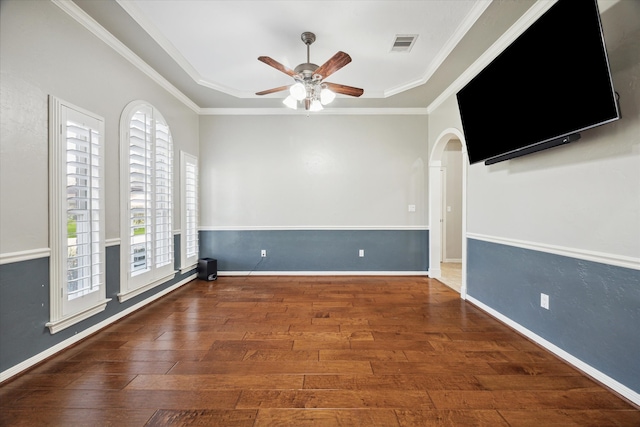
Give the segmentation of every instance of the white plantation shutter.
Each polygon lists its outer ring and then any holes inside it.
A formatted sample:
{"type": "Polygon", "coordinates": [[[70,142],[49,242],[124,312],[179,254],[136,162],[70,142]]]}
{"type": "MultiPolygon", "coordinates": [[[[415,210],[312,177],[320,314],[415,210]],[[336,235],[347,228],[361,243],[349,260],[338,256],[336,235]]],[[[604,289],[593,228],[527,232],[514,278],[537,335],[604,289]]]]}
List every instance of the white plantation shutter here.
{"type": "Polygon", "coordinates": [[[163,122],[157,120],[155,134],[155,244],[156,249],[155,260],[155,264],[159,267],[173,263],[173,233],[172,226],[173,208],[172,187],[173,183],[172,168],[172,144],[171,137],[168,126],[163,122]]]}
{"type": "Polygon", "coordinates": [[[122,188],[124,206],[128,206],[122,217],[121,260],[121,292],[118,297],[123,301],[171,278],[174,273],[173,216],[173,146],[170,130],[163,117],[150,105],[139,102],[133,102],[124,110],[121,122],[121,169],[129,174],[122,179],[126,186],[122,188]]]}
{"type": "Polygon", "coordinates": [[[52,255],[51,260],[51,321],[46,325],[54,333],[103,310],[107,303],[105,285],[104,205],[103,182],[104,161],[102,137],[104,126],[103,119],[54,97],[50,97],[50,206],[52,255]]]}
{"type": "Polygon", "coordinates": [[[186,254],[187,258],[197,257],[199,249],[198,246],[198,207],[197,203],[198,191],[197,185],[198,173],[197,165],[193,164],[187,164],[186,171],[186,176],[185,191],[186,195],[185,208],[185,216],[187,220],[185,234],[186,232],[186,254]]]}
{"type": "Polygon", "coordinates": [[[185,269],[194,266],[197,262],[199,253],[198,238],[198,158],[185,152],[181,152],[181,192],[182,196],[181,205],[182,210],[181,214],[182,222],[181,245],[181,268],[185,269]]]}
{"type": "Polygon", "coordinates": [[[151,155],[151,134],[152,122],[151,115],[141,111],[137,111],[130,120],[129,133],[129,225],[129,255],[130,271],[133,276],[149,271],[151,267],[148,261],[151,253],[151,238],[150,234],[152,229],[151,212],[152,178],[151,155]]]}
{"type": "Polygon", "coordinates": [[[102,202],[100,196],[102,161],[100,142],[100,135],[97,130],[91,128],[84,124],[68,119],[66,123],[67,160],[66,158],[67,181],[67,299],[71,300],[98,290],[104,285],[102,277],[104,250],[100,247],[101,213],[102,202]]]}

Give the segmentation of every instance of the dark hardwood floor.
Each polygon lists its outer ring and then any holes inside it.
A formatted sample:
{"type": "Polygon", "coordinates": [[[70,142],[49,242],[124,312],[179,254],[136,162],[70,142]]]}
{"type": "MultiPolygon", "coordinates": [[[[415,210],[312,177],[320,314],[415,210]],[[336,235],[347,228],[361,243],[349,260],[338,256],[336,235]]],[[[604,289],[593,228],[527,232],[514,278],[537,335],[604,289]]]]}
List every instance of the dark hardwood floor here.
{"type": "Polygon", "coordinates": [[[0,387],[0,425],[5,426],[319,426],[640,426],[640,410],[470,304],[459,299],[459,295],[437,281],[420,277],[223,277],[214,282],[195,281],[109,327],[0,387]]]}

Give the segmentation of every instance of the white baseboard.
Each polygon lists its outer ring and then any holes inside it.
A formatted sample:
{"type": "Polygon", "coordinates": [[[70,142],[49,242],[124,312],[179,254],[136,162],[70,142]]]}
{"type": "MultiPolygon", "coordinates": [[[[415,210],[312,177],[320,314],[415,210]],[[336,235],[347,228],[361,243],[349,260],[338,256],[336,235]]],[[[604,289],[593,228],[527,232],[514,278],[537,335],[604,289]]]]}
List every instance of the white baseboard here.
{"type": "Polygon", "coordinates": [[[640,394],[631,389],[572,355],[519,324],[467,294],[465,299],[520,333],[559,357],[582,372],[598,381],[615,392],[619,394],[635,404],[640,406],[640,394]]]}
{"type": "Polygon", "coordinates": [[[442,273],[441,269],[429,269],[428,272],[428,276],[431,278],[438,279],[442,277],[442,273]]]}
{"type": "Polygon", "coordinates": [[[428,276],[428,271],[218,271],[217,274],[219,277],[226,276],[428,276]]]}
{"type": "Polygon", "coordinates": [[[50,357],[113,323],[167,294],[189,282],[196,278],[196,273],[134,305],[114,315],[91,327],[84,330],[32,357],[0,373],[0,383],[1,383],[50,357]]]}

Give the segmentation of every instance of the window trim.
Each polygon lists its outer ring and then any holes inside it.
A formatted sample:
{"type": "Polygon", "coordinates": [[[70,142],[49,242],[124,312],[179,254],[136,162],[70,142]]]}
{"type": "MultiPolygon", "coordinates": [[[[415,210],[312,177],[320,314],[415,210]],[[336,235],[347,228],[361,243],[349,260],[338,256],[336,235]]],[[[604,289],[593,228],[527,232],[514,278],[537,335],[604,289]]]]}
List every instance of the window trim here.
{"type": "MultiPolygon", "coordinates": [[[[105,169],[104,118],[51,95],[49,100],[49,232],[51,252],[50,261],[50,321],[45,324],[52,335],[105,310],[107,304],[111,299],[106,298],[105,227],[105,186],[104,173],[105,169]],[[98,166],[99,172],[98,221],[99,225],[98,240],[98,253],[102,267],[98,275],[100,285],[97,291],[84,301],[77,300],[70,304],[64,301],[67,286],[66,271],[68,240],[67,233],[67,151],[66,122],[68,111],[85,116],[88,121],[95,122],[100,139],[101,156],[102,160],[98,166]]],[[[89,254],[93,258],[95,252],[89,254]]]]}
{"type": "Polygon", "coordinates": [[[181,254],[180,259],[180,272],[183,273],[196,267],[199,256],[199,238],[198,234],[199,218],[199,170],[198,157],[190,154],[184,151],[180,151],[180,190],[181,224],[180,247],[181,254]],[[187,189],[188,176],[187,175],[187,166],[190,164],[195,165],[195,236],[196,254],[190,257],[187,256],[187,250],[188,234],[189,230],[188,225],[187,189]]]}
{"type": "MultiPolygon", "coordinates": [[[[129,131],[132,118],[139,110],[149,110],[154,120],[158,120],[166,125],[171,136],[170,126],[160,112],[151,104],[142,100],[129,102],[122,112],[120,122],[120,252],[120,291],[117,295],[121,303],[137,296],[157,286],[173,279],[176,275],[175,266],[175,250],[173,236],[173,214],[175,207],[174,181],[175,159],[172,142],[171,155],[171,213],[170,217],[171,225],[171,248],[170,252],[171,260],[169,264],[159,268],[153,266],[145,281],[136,285],[140,280],[132,280],[130,273],[130,192],[129,172],[130,168],[130,136],[129,131]]],[[[153,134],[155,148],[155,126],[153,134]]]]}

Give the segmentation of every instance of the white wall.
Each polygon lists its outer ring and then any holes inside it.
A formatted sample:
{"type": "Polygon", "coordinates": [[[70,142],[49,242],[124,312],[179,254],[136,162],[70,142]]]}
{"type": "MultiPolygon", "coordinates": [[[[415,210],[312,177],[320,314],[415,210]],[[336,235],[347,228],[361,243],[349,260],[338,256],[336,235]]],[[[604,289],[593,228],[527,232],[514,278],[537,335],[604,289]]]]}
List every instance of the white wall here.
{"type": "Polygon", "coordinates": [[[443,214],[446,244],[444,246],[443,260],[462,260],[462,224],[463,218],[462,214],[463,204],[462,186],[463,176],[463,159],[461,142],[455,139],[448,142],[443,153],[442,160],[442,166],[445,172],[445,184],[443,192],[445,203],[443,207],[443,214]]]}
{"type": "MultiPolygon", "coordinates": [[[[171,128],[174,140],[175,172],[176,181],[175,194],[179,201],[179,168],[178,155],[180,148],[198,155],[198,116],[51,2],[47,1],[31,1],[3,0],[1,4],[0,25],[1,74],[0,163],[0,254],[48,248],[48,95],[53,95],[102,116],[105,120],[106,204],[106,239],[119,238],[119,178],[118,157],[120,113],[131,100],[140,99],[148,101],[161,111],[171,128]]],[[[179,209],[175,210],[174,229],[180,228],[179,209]]]]}
{"type": "Polygon", "coordinates": [[[281,227],[367,227],[427,226],[427,182],[427,116],[366,116],[320,115],[309,116],[204,116],[200,118],[201,206],[201,225],[206,228],[281,227]],[[409,203],[416,205],[416,212],[408,212],[409,203]]]}

